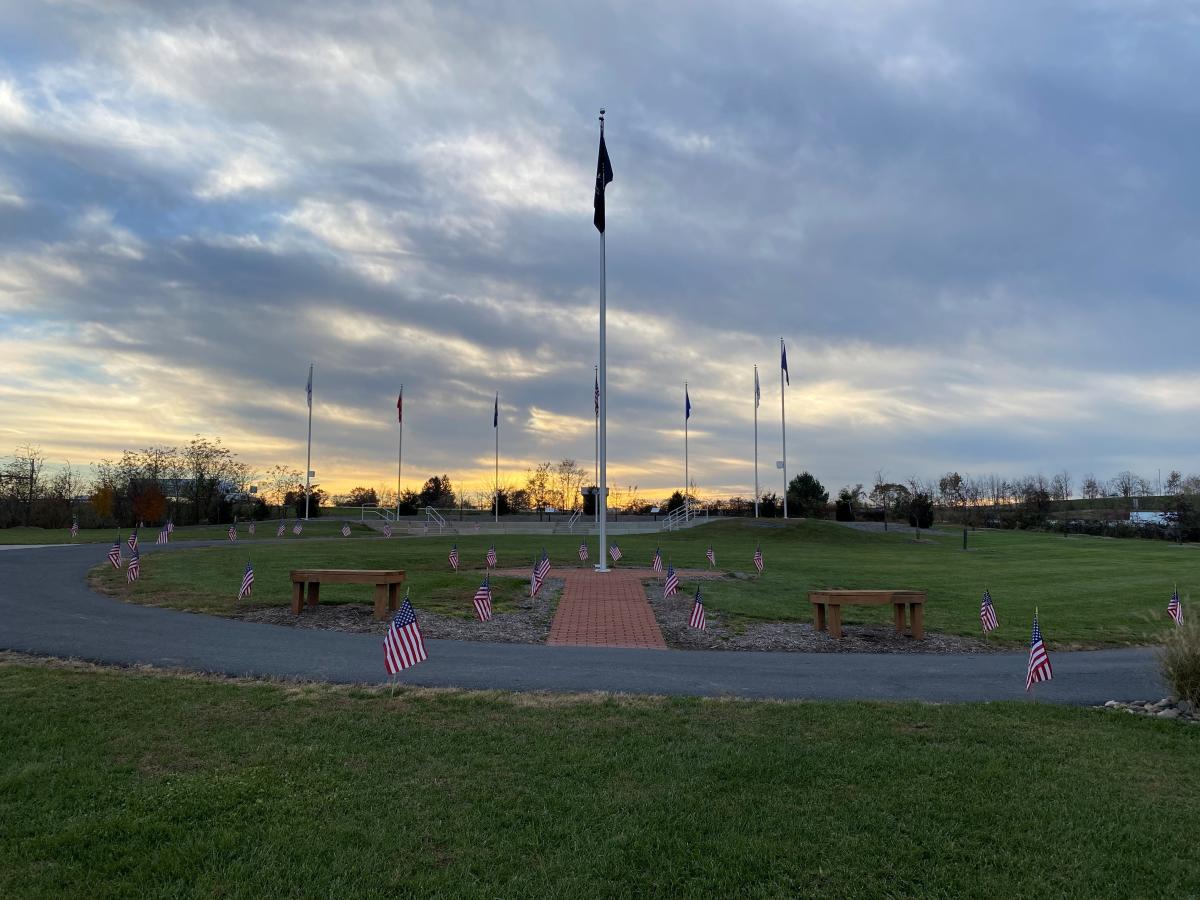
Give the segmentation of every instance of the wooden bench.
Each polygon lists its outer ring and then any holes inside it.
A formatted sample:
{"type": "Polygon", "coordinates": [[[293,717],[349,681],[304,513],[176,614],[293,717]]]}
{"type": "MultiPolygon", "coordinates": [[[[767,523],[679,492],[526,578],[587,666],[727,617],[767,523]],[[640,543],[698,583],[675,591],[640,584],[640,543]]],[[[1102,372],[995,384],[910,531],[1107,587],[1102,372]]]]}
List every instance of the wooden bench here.
{"type": "Polygon", "coordinates": [[[858,605],[875,606],[892,604],[894,612],[894,620],[897,633],[903,633],[906,626],[905,606],[911,613],[911,632],[913,639],[923,640],[923,605],[926,600],[926,593],[922,591],[894,590],[826,590],[810,592],[809,597],[814,609],[815,629],[821,631],[828,630],[832,637],[841,639],[841,605],[858,605]]]}
{"type": "Polygon", "coordinates": [[[290,577],[293,586],[292,611],[296,616],[301,613],[307,584],[307,605],[313,608],[319,603],[320,584],[370,584],[375,586],[374,597],[374,619],[379,620],[386,619],[388,612],[397,610],[399,587],[405,580],[405,572],[401,570],[348,570],[326,569],[291,570],[290,577]]]}

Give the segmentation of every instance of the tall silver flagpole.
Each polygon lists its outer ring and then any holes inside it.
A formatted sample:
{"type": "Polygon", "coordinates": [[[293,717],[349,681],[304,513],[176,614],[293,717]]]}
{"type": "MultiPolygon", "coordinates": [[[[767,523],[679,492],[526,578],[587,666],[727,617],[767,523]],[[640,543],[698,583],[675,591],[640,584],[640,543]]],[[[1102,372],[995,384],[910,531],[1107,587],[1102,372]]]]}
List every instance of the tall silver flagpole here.
{"type": "Polygon", "coordinates": [[[404,385],[400,385],[400,399],[396,403],[397,418],[400,419],[400,447],[396,452],[396,524],[400,524],[400,491],[401,477],[404,473],[404,385]]]}
{"type": "MultiPolygon", "coordinates": [[[[594,459],[595,463],[594,484],[598,490],[599,480],[599,424],[598,391],[599,380],[598,365],[594,369],[594,374],[596,390],[595,431],[595,454],[594,459]]],[[[593,510],[593,517],[595,521],[599,522],[599,504],[597,499],[594,495],[593,510]]]]}
{"type": "Polygon", "coordinates": [[[498,476],[498,437],[499,433],[498,422],[498,393],[497,391],[495,403],[495,489],[494,497],[495,507],[495,520],[498,525],[499,519],[499,499],[498,476]]]}
{"type": "Polygon", "coordinates": [[[690,485],[689,480],[688,443],[688,420],[690,417],[688,407],[690,403],[690,399],[688,395],[688,384],[685,380],[685,477],[684,494],[685,520],[687,519],[689,508],[689,489],[690,485]]]}
{"type": "Polygon", "coordinates": [[[783,518],[788,519],[787,493],[788,489],[786,447],[785,387],[785,372],[783,365],[785,350],[784,340],[781,336],[780,342],[781,346],[780,379],[781,383],[781,420],[783,457],[782,464],[784,489],[783,494],[783,518]]]}
{"type": "Polygon", "coordinates": [[[312,391],[314,367],[311,363],[307,389],[308,417],[308,433],[306,462],[305,520],[309,520],[309,501],[311,490],[311,448],[312,426],[312,391]]]}
{"type": "Polygon", "coordinates": [[[757,410],[759,406],[759,400],[760,394],[758,373],[756,363],[754,369],[754,485],[755,483],[754,510],[755,518],[759,518],[759,495],[760,497],[758,474],[758,444],[757,421],[757,410]]]}
{"type": "MultiPolygon", "coordinates": [[[[599,563],[597,570],[602,573],[608,573],[607,558],[607,510],[606,409],[607,392],[606,377],[606,252],[605,231],[602,227],[601,232],[602,262],[602,276],[599,321],[599,361],[598,366],[600,393],[599,456],[600,493],[599,502],[600,517],[599,538],[599,563]]],[[[600,138],[603,147],[604,119],[605,112],[602,108],[600,115],[600,138]]],[[[602,193],[606,185],[602,176],[598,172],[598,188],[602,193]]]]}

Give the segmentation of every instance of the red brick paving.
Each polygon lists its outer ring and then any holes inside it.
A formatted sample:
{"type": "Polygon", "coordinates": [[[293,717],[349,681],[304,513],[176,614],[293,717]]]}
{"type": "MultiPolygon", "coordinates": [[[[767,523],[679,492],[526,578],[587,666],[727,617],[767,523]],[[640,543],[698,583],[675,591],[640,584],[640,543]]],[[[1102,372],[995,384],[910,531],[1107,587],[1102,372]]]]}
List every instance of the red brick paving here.
{"type": "Polygon", "coordinates": [[[640,581],[647,573],[643,570],[610,570],[606,575],[585,569],[560,569],[555,573],[566,580],[547,643],[554,645],[580,645],[668,649],[640,581]]]}

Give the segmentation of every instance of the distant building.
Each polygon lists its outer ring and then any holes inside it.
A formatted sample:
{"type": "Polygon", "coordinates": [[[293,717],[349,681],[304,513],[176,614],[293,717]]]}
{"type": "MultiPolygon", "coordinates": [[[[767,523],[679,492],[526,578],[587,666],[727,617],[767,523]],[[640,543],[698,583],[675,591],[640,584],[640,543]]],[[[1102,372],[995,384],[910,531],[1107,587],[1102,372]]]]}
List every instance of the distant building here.
{"type": "Polygon", "coordinates": [[[1139,511],[1135,510],[1130,512],[1129,517],[1130,524],[1145,524],[1166,525],[1171,524],[1167,514],[1162,512],[1144,511],[1139,511]]]}

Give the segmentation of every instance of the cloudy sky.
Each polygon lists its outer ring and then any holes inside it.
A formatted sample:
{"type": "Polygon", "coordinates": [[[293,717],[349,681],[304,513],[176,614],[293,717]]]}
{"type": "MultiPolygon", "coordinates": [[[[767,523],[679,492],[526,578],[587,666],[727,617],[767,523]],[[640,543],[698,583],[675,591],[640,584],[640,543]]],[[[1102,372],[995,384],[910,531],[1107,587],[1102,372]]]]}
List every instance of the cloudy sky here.
{"type": "Polygon", "coordinates": [[[492,392],[501,391],[501,469],[515,474],[543,459],[593,459],[592,374],[597,352],[600,240],[590,221],[599,107],[608,108],[607,140],[615,172],[608,199],[610,446],[613,481],[653,495],[683,482],[683,380],[691,384],[691,475],[704,493],[752,491],[752,365],[764,373],[759,436],[763,489],[774,486],[780,444],[778,337],[788,339],[791,385],[787,395],[789,469],[809,468],[831,488],[885,474],[1073,472],[1200,470],[1198,329],[1200,16],[1190,4],[1145,2],[601,3],[245,3],[0,0],[0,455],[33,442],[53,460],[86,463],[128,448],[218,434],[253,465],[304,464],[306,366],[317,364],[313,465],[327,488],[395,482],[395,391],[404,383],[406,483],[439,471],[480,485],[492,476],[492,392]]]}

